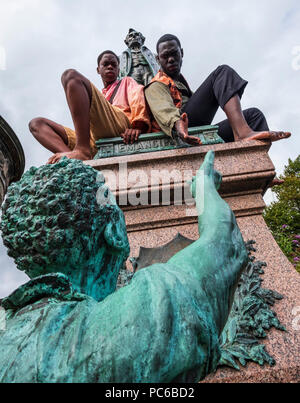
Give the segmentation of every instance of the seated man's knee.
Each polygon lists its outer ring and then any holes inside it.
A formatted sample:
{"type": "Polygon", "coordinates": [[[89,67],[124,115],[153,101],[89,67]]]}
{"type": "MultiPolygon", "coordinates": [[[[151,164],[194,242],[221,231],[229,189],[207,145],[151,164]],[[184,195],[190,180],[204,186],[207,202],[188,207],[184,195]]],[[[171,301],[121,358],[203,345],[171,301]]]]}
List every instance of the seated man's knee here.
{"type": "Polygon", "coordinates": [[[32,119],[29,123],[29,128],[30,132],[34,135],[36,135],[41,127],[45,122],[45,119],[41,117],[40,117],[32,119]]]}
{"type": "Polygon", "coordinates": [[[216,70],[216,72],[225,71],[233,70],[232,67],[231,67],[228,65],[223,64],[223,65],[218,66],[216,70]]]}
{"type": "Polygon", "coordinates": [[[257,118],[262,117],[264,118],[265,117],[262,111],[259,109],[255,107],[251,107],[253,108],[249,108],[243,111],[244,115],[246,116],[253,117],[257,118]]]}
{"type": "Polygon", "coordinates": [[[68,83],[71,80],[78,79],[79,75],[79,73],[74,69],[68,69],[62,74],[61,81],[63,86],[65,87],[68,83]]]}
{"type": "Polygon", "coordinates": [[[254,108],[250,108],[243,111],[243,113],[248,124],[254,131],[268,131],[269,127],[266,119],[265,116],[261,110],[255,107],[254,108]]]}

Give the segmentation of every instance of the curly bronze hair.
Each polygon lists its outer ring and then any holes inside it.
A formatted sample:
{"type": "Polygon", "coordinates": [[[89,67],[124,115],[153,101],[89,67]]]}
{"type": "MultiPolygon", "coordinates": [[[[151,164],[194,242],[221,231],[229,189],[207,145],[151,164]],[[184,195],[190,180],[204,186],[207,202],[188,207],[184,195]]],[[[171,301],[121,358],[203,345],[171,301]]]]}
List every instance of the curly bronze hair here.
{"type": "Polygon", "coordinates": [[[106,185],[102,174],[78,160],[62,159],[59,163],[38,168],[33,167],[25,173],[20,181],[11,185],[8,190],[7,197],[3,207],[1,227],[4,245],[8,248],[8,255],[14,258],[18,269],[24,271],[31,277],[58,271],[63,267],[65,272],[71,272],[78,267],[82,267],[86,261],[97,255],[99,249],[105,247],[105,256],[114,255],[125,260],[129,253],[129,248],[124,217],[123,213],[116,203],[110,202],[114,199],[106,185]],[[97,196],[99,188],[106,197],[99,202],[97,196]]]}

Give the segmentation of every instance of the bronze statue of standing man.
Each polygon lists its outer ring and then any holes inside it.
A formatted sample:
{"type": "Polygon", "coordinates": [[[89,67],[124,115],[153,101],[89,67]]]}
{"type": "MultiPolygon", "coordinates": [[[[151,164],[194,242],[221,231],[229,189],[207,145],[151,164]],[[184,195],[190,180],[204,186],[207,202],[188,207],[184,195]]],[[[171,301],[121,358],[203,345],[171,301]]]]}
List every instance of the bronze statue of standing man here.
{"type": "Polygon", "coordinates": [[[131,28],[130,28],[124,42],[128,47],[122,54],[120,58],[120,79],[126,76],[130,76],[136,80],[140,84],[145,86],[149,84],[152,79],[157,73],[159,69],[159,66],[153,53],[145,46],[144,47],[145,38],[142,34],[131,28]]]}

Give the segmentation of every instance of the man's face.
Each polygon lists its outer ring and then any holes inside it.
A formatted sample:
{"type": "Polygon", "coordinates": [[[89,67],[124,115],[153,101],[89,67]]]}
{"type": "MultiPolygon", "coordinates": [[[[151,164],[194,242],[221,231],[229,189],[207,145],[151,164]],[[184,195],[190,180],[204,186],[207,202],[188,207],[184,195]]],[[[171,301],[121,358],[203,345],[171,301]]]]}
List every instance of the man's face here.
{"type": "Polygon", "coordinates": [[[170,40],[172,41],[163,42],[159,44],[158,51],[158,55],[157,59],[160,64],[163,71],[172,78],[176,79],[179,76],[182,64],[183,51],[178,44],[176,40],[170,40]]]}
{"type": "Polygon", "coordinates": [[[118,61],[114,55],[107,53],[109,54],[104,54],[99,63],[99,65],[97,69],[98,73],[100,74],[103,81],[104,85],[108,85],[116,81],[119,73],[119,65],[118,61]]]}
{"type": "Polygon", "coordinates": [[[139,32],[135,31],[132,31],[128,33],[128,34],[125,41],[126,45],[130,48],[134,46],[142,46],[144,42],[144,40],[142,36],[139,32]]]}

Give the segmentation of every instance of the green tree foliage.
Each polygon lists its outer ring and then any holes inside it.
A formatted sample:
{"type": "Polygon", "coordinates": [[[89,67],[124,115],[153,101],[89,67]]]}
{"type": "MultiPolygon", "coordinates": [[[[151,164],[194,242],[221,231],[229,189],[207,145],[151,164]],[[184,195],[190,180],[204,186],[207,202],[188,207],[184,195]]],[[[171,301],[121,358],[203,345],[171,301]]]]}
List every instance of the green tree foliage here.
{"type": "Polygon", "coordinates": [[[275,239],[283,251],[296,268],[299,273],[300,271],[300,155],[293,161],[289,159],[288,165],[285,167],[284,174],[279,177],[285,181],[283,185],[275,187],[272,191],[276,194],[277,200],[265,209],[264,216],[266,223],[272,232],[275,239]]]}

